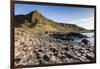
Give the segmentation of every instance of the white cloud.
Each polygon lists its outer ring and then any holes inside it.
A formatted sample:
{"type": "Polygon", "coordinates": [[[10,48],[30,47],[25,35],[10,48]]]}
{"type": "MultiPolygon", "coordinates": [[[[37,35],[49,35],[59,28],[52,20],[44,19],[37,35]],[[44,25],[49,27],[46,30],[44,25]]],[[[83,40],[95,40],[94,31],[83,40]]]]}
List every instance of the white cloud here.
{"type": "Polygon", "coordinates": [[[87,18],[75,20],[68,22],[74,24],[75,24],[81,27],[88,29],[94,29],[94,17],[90,17],[92,18],[87,18]]]}

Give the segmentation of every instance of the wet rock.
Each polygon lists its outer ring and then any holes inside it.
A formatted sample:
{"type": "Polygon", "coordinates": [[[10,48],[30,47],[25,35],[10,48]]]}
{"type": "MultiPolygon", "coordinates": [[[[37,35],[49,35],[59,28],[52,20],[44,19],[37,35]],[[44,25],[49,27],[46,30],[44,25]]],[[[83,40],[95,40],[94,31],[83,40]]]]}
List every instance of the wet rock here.
{"type": "Polygon", "coordinates": [[[40,49],[37,51],[42,52],[44,51],[40,49]]]}
{"type": "Polygon", "coordinates": [[[76,59],[79,59],[79,56],[75,55],[72,56],[76,59]]]}
{"type": "Polygon", "coordinates": [[[87,39],[83,39],[81,42],[87,45],[88,43],[89,45],[89,41],[87,39]]]}
{"type": "Polygon", "coordinates": [[[89,56],[93,58],[94,58],[94,53],[93,52],[89,52],[88,54],[87,52],[87,56],[89,56]]]}
{"type": "Polygon", "coordinates": [[[39,60],[39,64],[44,64],[44,61],[43,60],[39,60]]]}
{"type": "Polygon", "coordinates": [[[72,37],[72,36],[75,37],[83,38],[87,37],[79,33],[71,32],[66,35],[72,37]]]}
{"type": "Polygon", "coordinates": [[[58,52],[56,52],[55,51],[54,56],[58,56],[58,52]]]}
{"type": "Polygon", "coordinates": [[[86,57],[86,53],[84,53],[81,55],[86,57]]]}
{"type": "Polygon", "coordinates": [[[81,56],[81,53],[79,52],[75,55],[80,56],[81,56]]]}
{"type": "Polygon", "coordinates": [[[49,61],[49,57],[46,55],[44,55],[43,58],[44,60],[49,61]]]}
{"type": "Polygon", "coordinates": [[[66,57],[69,58],[73,58],[72,54],[65,53],[66,57]]]}
{"type": "Polygon", "coordinates": [[[25,42],[21,42],[20,45],[23,45],[24,43],[25,42]]]}
{"type": "Polygon", "coordinates": [[[18,63],[22,60],[20,58],[16,58],[15,61],[17,63],[18,63]]]}
{"type": "Polygon", "coordinates": [[[95,51],[94,50],[94,47],[90,47],[88,50],[91,52],[95,51]]]}
{"type": "Polygon", "coordinates": [[[86,57],[82,56],[78,59],[81,61],[86,61],[86,57]]]}
{"type": "Polygon", "coordinates": [[[54,52],[59,52],[54,48],[50,48],[51,51],[54,52]]]}
{"type": "Polygon", "coordinates": [[[69,51],[69,48],[67,47],[65,47],[64,50],[69,51]]]}
{"type": "Polygon", "coordinates": [[[84,50],[84,53],[88,53],[89,51],[88,50],[84,50]]]}
{"type": "Polygon", "coordinates": [[[36,52],[36,56],[39,56],[40,54],[36,52]]]}
{"type": "Polygon", "coordinates": [[[79,46],[74,46],[74,49],[79,49],[79,46]]]}
{"type": "Polygon", "coordinates": [[[86,58],[89,60],[93,60],[93,57],[86,55],[86,58]]]}
{"type": "Polygon", "coordinates": [[[38,55],[35,57],[38,59],[42,58],[38,55]]]}

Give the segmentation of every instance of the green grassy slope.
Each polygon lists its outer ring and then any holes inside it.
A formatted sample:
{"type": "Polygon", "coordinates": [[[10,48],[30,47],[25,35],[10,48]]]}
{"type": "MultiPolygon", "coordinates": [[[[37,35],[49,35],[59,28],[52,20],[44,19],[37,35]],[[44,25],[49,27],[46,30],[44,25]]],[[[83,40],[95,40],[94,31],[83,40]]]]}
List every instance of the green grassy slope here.
{"type": "Polygon", "coordinates": [[[15,16],[15,19],[16,27],[20,27],[24,25],[25,26],[30,27],[28,28],[32,28],[37,31],[44,32],[80,32],[87,31],[87,30],[76,25],[72,24],[70,24],[58,23],[46,18],[47,17],[45,17],[40,13],[36,10],[26,15],[19,15],[15,16]]]}

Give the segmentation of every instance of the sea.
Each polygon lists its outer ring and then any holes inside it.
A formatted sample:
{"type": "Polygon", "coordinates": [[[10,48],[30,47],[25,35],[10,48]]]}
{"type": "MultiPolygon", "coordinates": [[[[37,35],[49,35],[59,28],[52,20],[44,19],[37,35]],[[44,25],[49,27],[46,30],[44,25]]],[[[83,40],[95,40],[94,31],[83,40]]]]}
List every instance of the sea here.
{"type": "Polygon", "coordinates": [[[79,43],[80,42],[84,39],[86,39],[90,42],[90,46],[94,46],[94,32],[90,32],[86,33],[80,33],[82,34],[88,37],[89,38],[78,38],[74,40],[79,43]]]}

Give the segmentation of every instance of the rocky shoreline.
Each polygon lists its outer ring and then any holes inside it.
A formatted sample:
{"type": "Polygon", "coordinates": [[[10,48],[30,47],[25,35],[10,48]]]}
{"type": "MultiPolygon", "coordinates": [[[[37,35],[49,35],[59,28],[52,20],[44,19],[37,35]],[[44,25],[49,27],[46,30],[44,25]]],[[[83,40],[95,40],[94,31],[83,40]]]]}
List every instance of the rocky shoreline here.
{"type": "Polygon", "coordinates": [[[67,36],[67,35],[63,33],[64,34],[58,33],[54,33],[50,32],[52,33],[44,32],[37,32],[32,29],[22,28],[15,28],[15,66],[22,65],[33,65],[48,64],[65,63],[83,62],[88,62],[93,61],[94,57],[94,46],[90,46],[88,41],[85,39],[83,40],[79,43],[75,42],[74,39],[69,38],[69,36],[67,36]]]}

